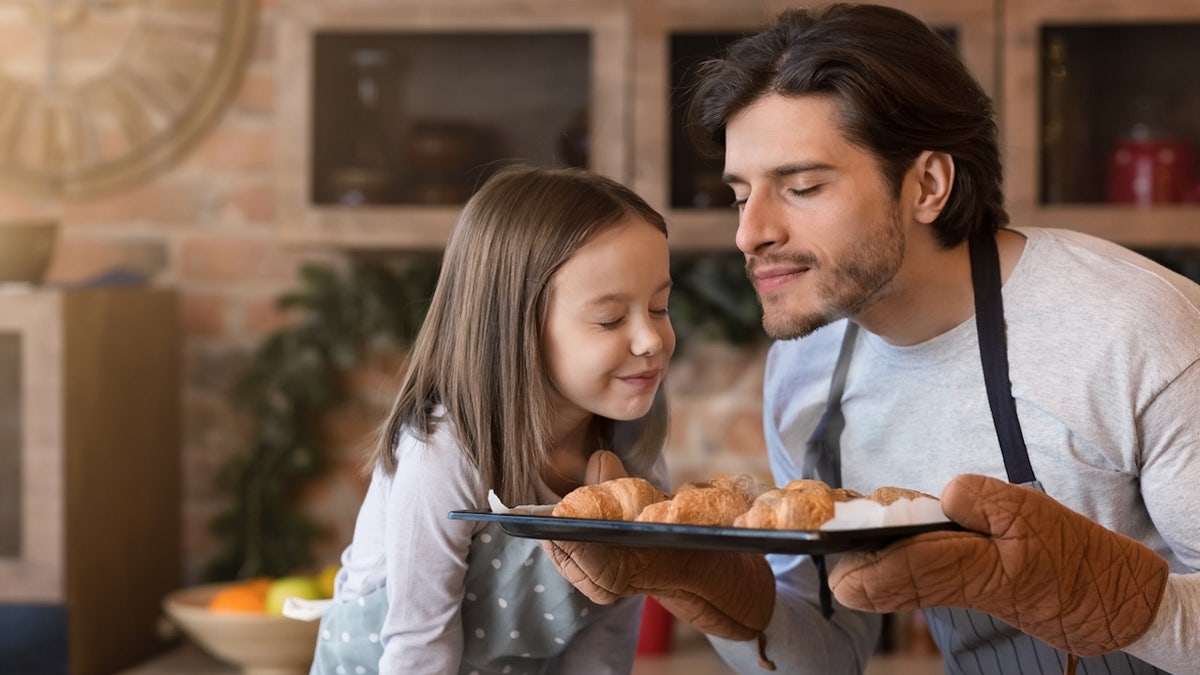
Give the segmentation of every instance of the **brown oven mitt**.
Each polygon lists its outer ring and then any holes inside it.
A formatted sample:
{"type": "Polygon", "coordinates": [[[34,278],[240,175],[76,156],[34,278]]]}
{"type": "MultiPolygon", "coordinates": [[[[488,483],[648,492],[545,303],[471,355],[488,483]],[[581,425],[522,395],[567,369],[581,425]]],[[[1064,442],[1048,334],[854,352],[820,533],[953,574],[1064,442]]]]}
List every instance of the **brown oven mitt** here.
{"type": "Polygon", "coordinates": [[[904,539],[876,552],[845,554],[832,571],[829,579],[836,599],[849,607],[878,612],[892,612],[939,606],[968,608],[992,614],[1025,633],[1076,656],[1085,657],[1122,649],[1142,636],[1154,620],[1168,577],[1168,563],[1152,550],[1130,538],[1111,531],[1070,510],[1038,490],[979,475],[961,475],[947,485],[941,497],[944,514],[971,532],[933,532],[904,539]]]}
{"type": "MultiPolygon", "coordinates": [[[[542,545],[562,576],[593,602],[609,604],[622,597],[644,594],[653,595],[664,608],[704,633],[732,640],[758,640],[761,666],[774,671],[774,664],[766,659],[764,631],[773,613],[775,598],[774,576],[763,555],[739,552],[617,546],[573,541],[544,541],[542,545]]],[[[592,455],[587,474],[588,483],[624,476],[625,472],[616,456],[606,450],[592,455]],[[613,461],[621,469],[613,470],[613,461]],[[607,468],[597,470],[597,464],[607,468]]]]}

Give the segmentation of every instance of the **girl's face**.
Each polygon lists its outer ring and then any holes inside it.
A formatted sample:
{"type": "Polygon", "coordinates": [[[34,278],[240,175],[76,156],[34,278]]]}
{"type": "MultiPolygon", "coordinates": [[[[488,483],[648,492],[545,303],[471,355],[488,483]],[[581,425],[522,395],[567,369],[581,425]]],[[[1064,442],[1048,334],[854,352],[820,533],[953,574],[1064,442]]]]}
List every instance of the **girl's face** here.
{"type": "Polygon", "coordinates": [[[582,422],[594,414],[618,420],[633,420],[648,413],[675,346],[675,337],[667,312],[670,288],[669,251],[665,235],[641,219],[632,218],[599,234],[572,255],[551,278],[547,314],[542,330],[542,344],[550,378],[556,390],[555,411],[561,422],[575,417],[582,422]]]}

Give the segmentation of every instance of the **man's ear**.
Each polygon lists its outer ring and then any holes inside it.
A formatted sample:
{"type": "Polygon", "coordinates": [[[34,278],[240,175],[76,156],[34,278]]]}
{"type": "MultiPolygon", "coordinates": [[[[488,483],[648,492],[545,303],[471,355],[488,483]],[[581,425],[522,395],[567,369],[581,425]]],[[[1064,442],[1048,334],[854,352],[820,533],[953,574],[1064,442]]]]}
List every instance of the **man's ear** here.
{"type": "Polygon", "coordinates": [[[955,169],[953,158],[948,153],[932,151],[924,151],[915,160],[911,169],[911,173],[917,181],[918,191],[913,205],[915,218],[920,222],[927,224],[932,223],[944,208],[952,189],[955,169]]]}

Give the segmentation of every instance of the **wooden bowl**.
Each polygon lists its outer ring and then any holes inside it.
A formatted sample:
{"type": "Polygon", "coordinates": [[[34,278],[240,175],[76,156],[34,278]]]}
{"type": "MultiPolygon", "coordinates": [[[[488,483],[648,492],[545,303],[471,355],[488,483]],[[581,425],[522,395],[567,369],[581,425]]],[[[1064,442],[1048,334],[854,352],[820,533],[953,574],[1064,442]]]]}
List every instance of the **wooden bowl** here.
{"type": "Polygon", "coordinates": [[[52,255],[57,237],[58,225],[56,221],[47,219],[27,219],[0,222],[0,283],[11,282],[37,284],[41,282],[52,255]]]}
{"type": "Polygon", "coordinates": [[[163,608],[172,621],[202,648],[218,659],[239,667],[244,675],[307,675],[314,655],[319,629],[319,621],[301,621],[281,616],[208,610],[207,606],[210,599],[228,583],[217,583],[186,588],[169,593],[163,600],[163,608]]]}

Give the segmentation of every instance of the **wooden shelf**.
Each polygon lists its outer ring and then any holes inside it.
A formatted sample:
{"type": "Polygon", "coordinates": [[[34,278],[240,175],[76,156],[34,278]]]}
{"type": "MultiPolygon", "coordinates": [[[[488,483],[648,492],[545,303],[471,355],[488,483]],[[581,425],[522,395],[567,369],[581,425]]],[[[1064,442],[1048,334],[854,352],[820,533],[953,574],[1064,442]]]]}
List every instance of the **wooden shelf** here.
{"type": "Polygon", "coordinates": [[[306,206],[304,216],[283,230],[282,239],[286,243],[303,247],[335,246],[348,249],[380,249],[439,250],[445,247],[461,209],[456,206],[404,206],[328,207],[306,206]]]}
{"type": "Polygon", "coordinates": [[[1035,209],[1013,210],[1010,214],[1014,226],[1030,225],[1068,229],[1083,232],[1134,248],[1200,248],[1200,206],[1188,205],[1142,208],[1134,206],[1096,205],[1092,206],[1042,206],[1035,209]]]}

